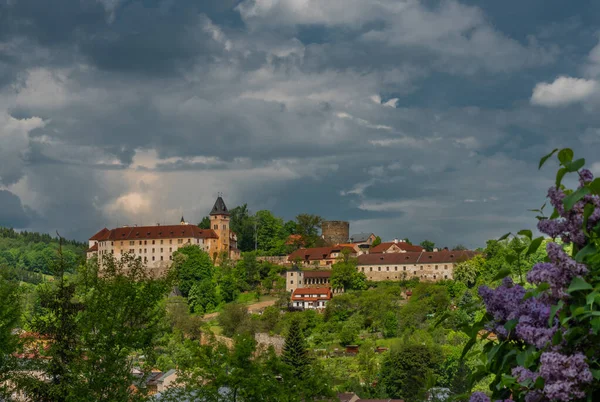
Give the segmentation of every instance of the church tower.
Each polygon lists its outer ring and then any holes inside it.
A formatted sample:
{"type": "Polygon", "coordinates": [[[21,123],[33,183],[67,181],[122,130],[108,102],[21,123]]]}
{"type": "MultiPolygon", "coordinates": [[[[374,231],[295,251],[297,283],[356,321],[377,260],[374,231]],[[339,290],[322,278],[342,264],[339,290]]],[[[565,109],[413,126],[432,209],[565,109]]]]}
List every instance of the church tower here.
{"type": "Polygon", "coordinates": [[[221,253],[226,252],[229,256],[230,246],[230,231],[229,227],[230,221],[230,214],[220,194],[219,195],[210,213],[211,229],[213,229],[218,236],[218,239],[212,248],[211,253],[211,257],[215,260],[221,253]]]}

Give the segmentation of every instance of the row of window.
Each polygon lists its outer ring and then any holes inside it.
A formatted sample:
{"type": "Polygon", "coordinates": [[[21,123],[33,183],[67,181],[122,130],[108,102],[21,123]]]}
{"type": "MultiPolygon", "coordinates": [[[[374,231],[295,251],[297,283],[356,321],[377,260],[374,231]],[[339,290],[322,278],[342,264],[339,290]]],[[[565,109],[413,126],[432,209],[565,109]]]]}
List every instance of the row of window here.
{"type": "MultiPolygon", "coordinates": [[[[147,245],[149,241],[147,240],[141,241],[143,240],[139,240],[139,245],[147,245]]],[[[204,239],[196,239],[196,244],[204,244],[204,239]]],[[[184,239],[177,239],[177,244],[182,244],[184,243],[184,239]]],[[[128,245],[135,245],[136,241],[134,240],[130,240],[128,245]]],[[[151,240],[152,245],[156,244],[156,240],[151,240]]],[[[173,239],[169,239],[169,244],[173,244],[173,239]]],[[[189,244],[191,243],[191,239],[187,239],[187,243],[189,244]]],[[[120,241],[120,245],[122,246],[124,245],[124,241],[120,241]]],[[[164,240],[160,240],[160,244],[164,244],[164,240]]],[[[103,245],[104,242],[100,242],[100,246],[104,246],[103,245]]],[[[111,242],[111,246],[114,246],[114,242],[111,242]]]]}
{"type": "MultiPolygon", "coordinates": [[[[365,267],[357,267],[357,269],[359,269],[363,272],[365,272],[365,267]]],[[[398,266],[394,266],[394,271],[398,271],[398,266]]],[[[382,271],[382,267],[380,265],[378,268],[378,271],[382,271]]],[[[390,271],[390,267],[388,265],[386,268],[386,271],[390,271]]],[[[407,267],[405,266],[403,266],[403,271],[407,271],[407,267]]],[[[369,267],[369,272],[371,272],[373,271],[373,267],[369,267]]],[[[444,265],[444,269],[446,270],[448,269],[448,265],[444,265]]],[[[423,270],[424,266],[422,264],[420,267],[420,270],[423,270]]],[[[438,265],[435,265],[435,270],[438,270],[438,265]]],[[[426,267],[431,268],[431,264],[426,267]]]]}

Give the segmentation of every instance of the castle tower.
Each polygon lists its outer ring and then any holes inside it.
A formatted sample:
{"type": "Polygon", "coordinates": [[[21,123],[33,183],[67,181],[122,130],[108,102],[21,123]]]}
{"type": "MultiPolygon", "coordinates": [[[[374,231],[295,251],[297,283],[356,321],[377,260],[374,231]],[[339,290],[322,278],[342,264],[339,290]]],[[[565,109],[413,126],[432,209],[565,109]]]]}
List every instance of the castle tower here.
{"type": "Polygon", "coordinates": [[[210,251],[211,257],[216,260],[216,259],[221,253],[225,252],[229,255],[230,248],[229,247],[230,231],[229,227],[230,221],[230,214],[221,196],[219,195],[210,213],[211,227],[219,237],[217,241],[213,243],[213,246],[210,251]]]}

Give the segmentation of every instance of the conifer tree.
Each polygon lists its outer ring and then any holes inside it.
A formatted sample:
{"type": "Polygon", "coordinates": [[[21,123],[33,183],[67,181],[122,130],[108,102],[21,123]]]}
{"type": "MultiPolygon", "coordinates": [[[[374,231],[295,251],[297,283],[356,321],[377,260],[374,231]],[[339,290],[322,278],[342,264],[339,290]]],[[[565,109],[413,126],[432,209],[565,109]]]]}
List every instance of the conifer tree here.
{"type": "Polygon", "coordinates": [[[284,345],[282,357],[282,361],[287,365],[290,366],[292,372],[296,378],[302,378],[306,372],[305,368],[309,366],[311,362],[308,353],[306,343],[302,329],[300,327],[300,321],[298,317],[294,317],[291,321],[288,333],[284,345]]]}

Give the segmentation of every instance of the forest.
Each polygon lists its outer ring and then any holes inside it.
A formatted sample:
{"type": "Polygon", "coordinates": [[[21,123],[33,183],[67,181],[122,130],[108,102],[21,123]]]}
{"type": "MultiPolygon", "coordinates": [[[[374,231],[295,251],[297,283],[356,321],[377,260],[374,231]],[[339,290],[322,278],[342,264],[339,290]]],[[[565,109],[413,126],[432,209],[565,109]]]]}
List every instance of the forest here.
{"type": "Polygon", "coordinates": [[[566,149],[543,158],[540,167],[555,154],[559,164],[556,185],[547,193],[552,210],[547,217],[543,207],[537,210],[539,236],[526,229],[488,241],[475,258],[456,264],[453,279],[437,282],[402,281],[368,282],[356,269],[356,261],[345,256],[332,266],[332,280],[344,285],[344,293],[334,296],[322,312],[291,310],[282,274],[285,268],[259,260],[256,252],[246,251],[240,261],[223,260],[217,265],[196,246],[179,248],[167,277],[149,277],[140,259],[109,260],[100,268],[96,259],[73,258],[81,245],[31,234],[2,238],[21,251],[20,257],[3,263],[0,274],[0,400],[57,401],[337,401],[339,393],[351,392],[364,399],[401,399],[408,402],[435,401],[562,401],[597,400],[599,387],[600,276],[600,182],[566,149]],[[45,273],[40,282],[26,281],[13,273],[27,259],[21,256],[41,244],[55,247],[40,273],[45,273]],[[177,378],[169,388],[158,393],[150,386],[154,373],[177,372],[177,378]],[[579,186],[571,191],[561,183],[568,172],[578,176],[579,186]],[[265,337],[281,341],[267,344],[256,341],[265,337]]]}

